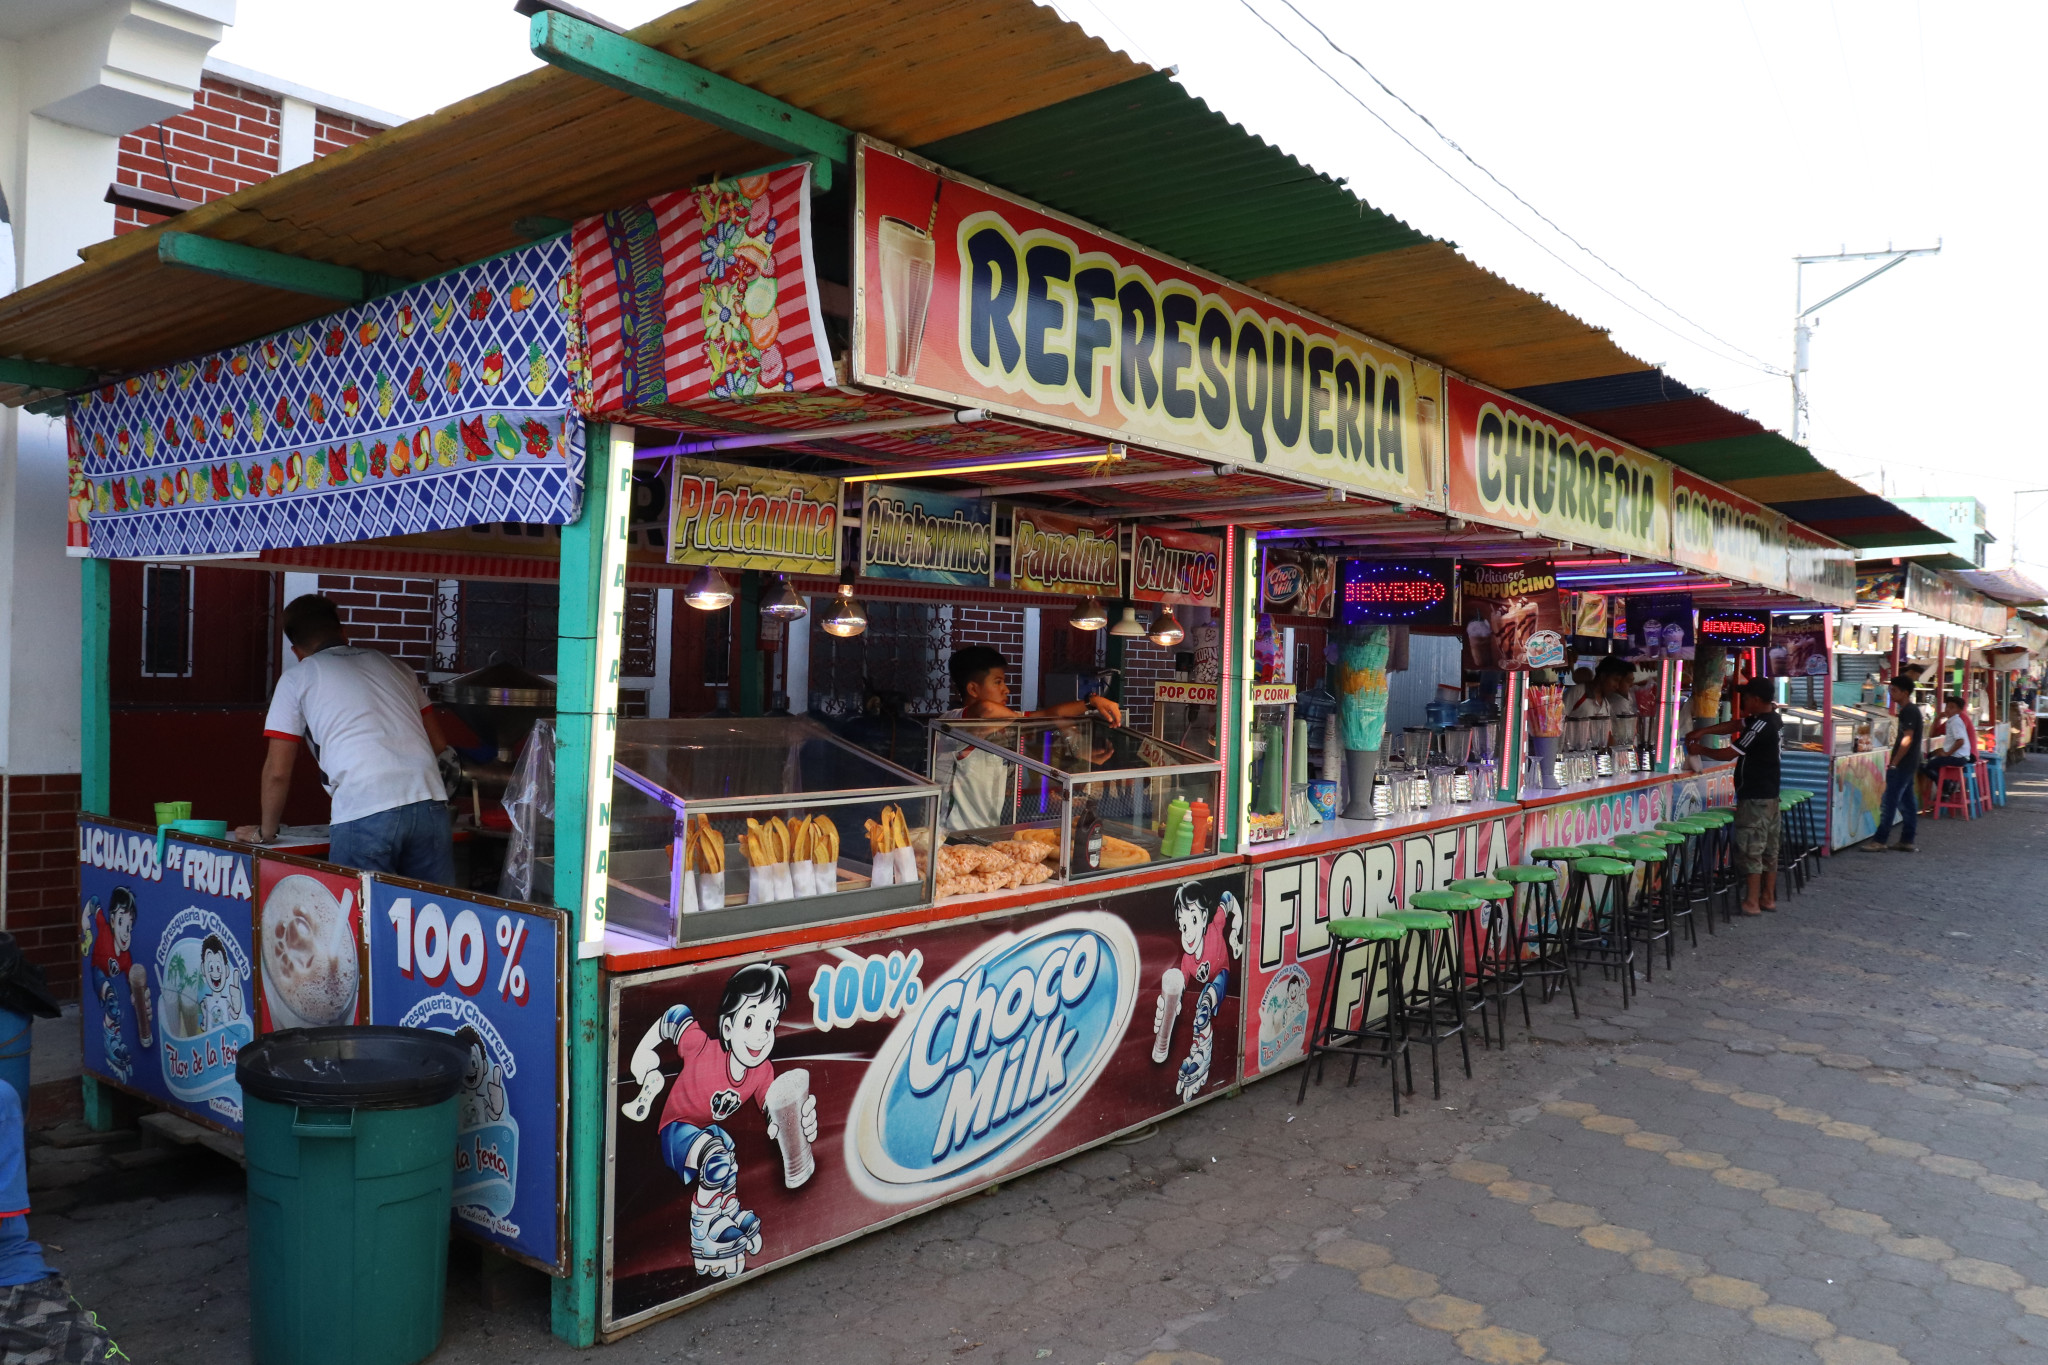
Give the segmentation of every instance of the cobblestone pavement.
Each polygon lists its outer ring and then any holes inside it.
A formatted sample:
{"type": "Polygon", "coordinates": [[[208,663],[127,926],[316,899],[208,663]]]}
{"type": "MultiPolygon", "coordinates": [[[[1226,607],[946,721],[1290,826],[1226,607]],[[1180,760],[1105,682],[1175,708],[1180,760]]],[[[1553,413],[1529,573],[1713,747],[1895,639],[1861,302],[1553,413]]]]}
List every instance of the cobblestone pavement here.
{"type": "MultiPolygon", "coordinates": [[[[1534,1030],[1447,1079],[1444,1099],[1392,1119],[1379,1085],[1318,1087],[1297,1107],[1295,1072],[1179,1117],[1142,1141],[1101,1149],[771,1275],[605,1349],[607,1361],[1053,1362],[1057,1365],[1281,1365],[1333,1361],[1592,1365],[2048,1363],[2048,1017],[2043,991],[2048,764],[2015,769],[2011,807],[1986,822],[1923,824],[1919,855],[1841,856],[1780,914],[1722,929],[1623,1010],[1612,987],[1591,987],[1578,1023],[1562,1001],[1537,1008],[1534,1030]]],[[[36,1233],[137,1361],[192,1362],[242,1358],[246,1303],[239,1171],[210,1152],[39,1146],[36,1233]]],[[[484,1275],[474,1253],[458,1251],[441,1362],[571,1360],[546,1333],[546,1287],[527,1272],[484,1275]]]]}

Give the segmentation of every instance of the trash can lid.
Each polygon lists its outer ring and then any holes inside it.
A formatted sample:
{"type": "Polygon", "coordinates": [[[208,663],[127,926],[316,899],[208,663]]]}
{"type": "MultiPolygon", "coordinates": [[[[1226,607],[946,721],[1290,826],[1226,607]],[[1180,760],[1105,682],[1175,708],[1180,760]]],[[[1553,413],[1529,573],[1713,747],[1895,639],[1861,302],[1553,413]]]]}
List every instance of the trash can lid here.
{"type": "Polygon", "coordinates": [[[239,1052],[236,1077],[246,1094],[274,1103],[375,1110],[430,1107],[453,1097],[460,1088],[467,1062],[466,1049],[451,1035],[427,1029],[369,1025],[284,1030],[266,1035],[239,1052]]]}

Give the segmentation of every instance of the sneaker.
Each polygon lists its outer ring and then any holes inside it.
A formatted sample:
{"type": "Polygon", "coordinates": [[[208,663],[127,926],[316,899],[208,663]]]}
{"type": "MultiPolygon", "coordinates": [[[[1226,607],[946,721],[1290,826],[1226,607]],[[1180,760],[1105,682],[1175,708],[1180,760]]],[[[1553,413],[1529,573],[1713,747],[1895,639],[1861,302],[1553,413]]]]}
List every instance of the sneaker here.
{"type": "Polygon", "coordinates": [[[1917,846],[1911,843],[1902,843],[1896,846],[1896,851],[1903,853],[1913,853],[1917,852],[1917,846]]]}
{"type": "Polygon", "coordinates": [[[1873,840],[1862,845],[1862,851],[1868,853],[1880,853],[1888,850],[1888,845],[1873,840]]]}

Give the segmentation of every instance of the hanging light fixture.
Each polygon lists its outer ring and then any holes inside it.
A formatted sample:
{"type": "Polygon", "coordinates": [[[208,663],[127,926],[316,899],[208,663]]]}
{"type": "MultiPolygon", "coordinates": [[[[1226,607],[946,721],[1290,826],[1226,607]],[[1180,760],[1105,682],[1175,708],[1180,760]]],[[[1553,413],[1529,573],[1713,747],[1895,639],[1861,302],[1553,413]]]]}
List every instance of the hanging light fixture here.
{"type": "Polygon", "coordinates": [[[842,580],[837,589],[837,597],[832,608],[820,624],[827,633],[839,638],[850,638],[858,636],[866,630],[868,622],[864,607],[853,595],[853,583],[849,580],[842,580]]]}
{"type": "Polygon", "coordinates": [[[684,590],[684,600],[690,607],[704,611],[715,611],[730,606],[734,596],[730,583],[715,567],[706,566],[699,569],[684,590]]]}
{"type": "Polygon", "coordinates": [[[1074,628],[1089,631],[1099,630],[1108,625],[1108,615],[1099,597],[1091,593],[1071,617],[1069,623],[1074,628]]]}
{"type": "Polygon", "coordinates": [[[1108,628],[1110,635],[1120,638],[1142,638],[1146,632],[1146,627],[1136,619],[1136,607],[1131,605],[1124,605],[1118,620],[1108,628]]]}
{"type": "Polygon", "coordinates": [[[781,590],[762,606],[762,611],[768,615],[786,621],[793,621],[805,617],[810,609],[802,595],[798,594],[785,575],[781,580],[781,590]]]}
{"type": "Polygon", "coordinates": [[[1162,606],[1147,630],[1147,634],[1152,643],[1162,648],[1170,648],[1184,641],[1185,632],[1169,603],[1162,606]]]}

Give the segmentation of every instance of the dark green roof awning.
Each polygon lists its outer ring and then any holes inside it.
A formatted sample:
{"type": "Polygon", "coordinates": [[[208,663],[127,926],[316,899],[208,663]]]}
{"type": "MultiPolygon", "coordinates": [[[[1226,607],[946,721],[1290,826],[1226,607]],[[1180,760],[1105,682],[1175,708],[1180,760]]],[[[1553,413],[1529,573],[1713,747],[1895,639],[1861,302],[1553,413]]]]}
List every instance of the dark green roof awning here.
{"type": "Polygon", "coordinates": [[[1258,138],[1182,89],[1168,73],[1155,73],[919,147],[919,155],[1235,281],[1430,243],[1432,238],[1363,203],[1340,182],[1258,138]]]}

